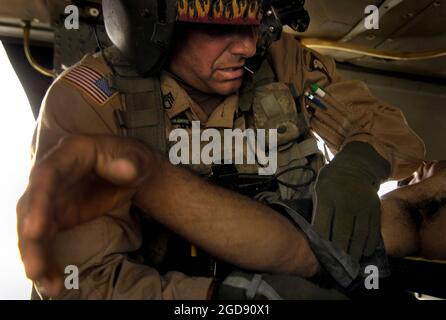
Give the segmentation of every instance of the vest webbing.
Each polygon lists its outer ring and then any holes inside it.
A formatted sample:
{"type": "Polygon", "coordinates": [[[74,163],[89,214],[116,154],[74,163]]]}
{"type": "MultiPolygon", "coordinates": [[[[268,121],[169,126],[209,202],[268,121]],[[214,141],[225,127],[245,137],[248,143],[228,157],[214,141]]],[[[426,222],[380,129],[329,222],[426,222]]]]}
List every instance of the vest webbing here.
{"type": "Polygon", "coordinates": [[[143,77],[136,72],[123,58],[116,48],[112,47],[104,52],[108,61],[111,65],[114,72],[108,78],[109,86],[118,91],[123,95],[124,101],[125,113],[115,109],[115,118],[119,126],[127,129],[127,135],[140,141],[146,145],[166,154],[166,130],[165,125],[163,101],[160,81],[158,76],[150,77],[143,77]]]}

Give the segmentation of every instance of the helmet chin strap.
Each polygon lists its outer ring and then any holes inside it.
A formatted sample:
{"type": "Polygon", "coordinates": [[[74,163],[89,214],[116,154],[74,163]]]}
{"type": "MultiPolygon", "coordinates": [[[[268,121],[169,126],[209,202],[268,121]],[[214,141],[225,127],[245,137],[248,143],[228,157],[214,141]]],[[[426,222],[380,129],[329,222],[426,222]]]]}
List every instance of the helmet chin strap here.
{"type": "Polygon", "coordinates": [[[277,17],[281,21],[282,25],[287,25],[291,28],[297,32],[305,32],[308,28],[310,22],[310,18],[308,12],[304,9],[305,0],[264,0],[264,17],[269,18],[267,17],[273,16],[277,17]]]}
{"type": "Polygon", "coordinates": [[[260,26],[260,39],[255,56],[247,60],[245,68],[249,73],[255,73],[260,67],[264,59],[268,49],[272,43],[280,39],[283,31],[283,26],[287,25],[297,32],[303,32],[307,30],[309,25],[310,19],[308,12],[304,9],[305,0],[263,0],[263,15],[262,22],[260,26]]]}

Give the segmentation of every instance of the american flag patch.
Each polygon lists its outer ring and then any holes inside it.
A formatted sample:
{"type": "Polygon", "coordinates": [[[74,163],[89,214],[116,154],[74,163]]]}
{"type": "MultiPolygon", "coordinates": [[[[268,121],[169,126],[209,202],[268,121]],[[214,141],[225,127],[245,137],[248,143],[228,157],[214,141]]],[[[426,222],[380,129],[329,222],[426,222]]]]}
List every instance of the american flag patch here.
{"type": "Polygon", "coordinates": [[[111,90],[105,77],[91,68],[81,65],[74,68],[67,73],[63,78],[70,83],[71,83],[78,87],[84,91],[94,100],[101,105],[105,103],[116,91],[111,90]]]}

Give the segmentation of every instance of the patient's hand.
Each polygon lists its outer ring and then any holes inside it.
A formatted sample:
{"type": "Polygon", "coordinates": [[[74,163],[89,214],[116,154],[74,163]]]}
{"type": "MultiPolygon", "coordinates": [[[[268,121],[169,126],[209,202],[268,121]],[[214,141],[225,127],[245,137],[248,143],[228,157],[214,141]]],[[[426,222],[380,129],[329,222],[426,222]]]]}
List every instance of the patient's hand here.
{"type": "Polygon", "coordinates": [[[104,136],[73,136],[64,139],[52,150],[35,164],[31,172],[27,189],[17,205],[17,212],[19,247],[27,275],[30,279],[38,281],[46,289],[48,296],[56,295],[62,287],[62,275],[52,257],[52,242],[57,232],[87,222],[131,201],[144,182],[155,171],[157,155],[135,140],[104,136]]]}

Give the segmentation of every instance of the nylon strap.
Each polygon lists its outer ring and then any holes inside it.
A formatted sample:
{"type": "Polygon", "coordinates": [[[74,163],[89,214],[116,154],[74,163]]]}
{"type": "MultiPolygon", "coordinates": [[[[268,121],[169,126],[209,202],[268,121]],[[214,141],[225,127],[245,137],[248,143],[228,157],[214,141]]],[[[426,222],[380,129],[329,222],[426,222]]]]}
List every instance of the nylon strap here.
{"type": "Polygon", "coordinates": [[[305,220],[305,218],[285,203],[279,200],[273,200],[267,202],[283,207],[292,220],[297,224],[307,237],[310,243],[310,245],[318,260],[325,269],[333,278],[336,282],[344,288],[347,288],[360,274],[360,263],[354,260],[347,254],[341,250],[334,244],[320,237],[318,233],[314,231],[310,223],[305,220]]]}
{"type": "MultiPolygon", "coordinates": [[[[263,280],[260,277],[260,281],[258,282],[257,289],[253,298],[258,294],[265,297],[268,300],[283,300],[283,298],[278,294],[276,290],[263,280]]],[[[222,284],[228,286],[236,288],[245,290],[245,296],[248,290],[252,285],[250,281],[242,277],[228,276],[223,282],[222,284]]]]}
{"type": "Polygon", "coordinates": [[[115,117],[119,125],[127,129],[127,135],[140,141],[146,145],[155,149],[165,154],[167,149],[163,101],[160,81],[158,76],[150,77],[146,78],[136,72],[124,59],[116,48],[112,47],[105,52],[106,56],[115,71],[108,79],[110,87],[118,91],[123,95],[126,109],[125,112],[115,111],[115,117]]]}

